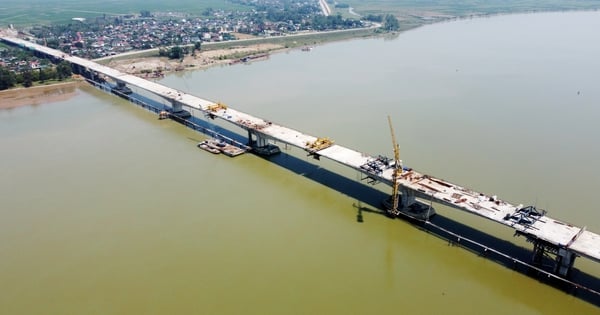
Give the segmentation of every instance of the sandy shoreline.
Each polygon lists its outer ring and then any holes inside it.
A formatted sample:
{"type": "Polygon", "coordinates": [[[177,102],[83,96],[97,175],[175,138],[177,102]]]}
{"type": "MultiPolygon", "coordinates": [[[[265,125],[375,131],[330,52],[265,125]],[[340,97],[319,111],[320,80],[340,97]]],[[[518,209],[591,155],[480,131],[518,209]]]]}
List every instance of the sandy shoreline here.
{"type": "Polygon", "coordinates": [[[25,88],[18,88],[0,91],[0,110],[14,108],[22,106],[35,105],[46,103],[66,100],[76,95],[77,93],[77,89],[83,82],[79,80],[72,81],[40,86],[25,88]]]}
{"type": "Polygon", "coordinates": [[[133,74],[143,78],[150,78],[159,76],[163,74],[175,71],[192,70],[203,69],[218,65],[224,65],[234,63],[244,56],[260,56],[260,58],[266,58],[271,52],[280,52],[286,48],[282,45],[266,43],[232,47],[227,49],[200,51],[193,55],[187,55],[181,60],[175,60],[164,57],[146,57],[126,59],[113,59],[108,61],[107,66],[129,74],[133,74]]]}

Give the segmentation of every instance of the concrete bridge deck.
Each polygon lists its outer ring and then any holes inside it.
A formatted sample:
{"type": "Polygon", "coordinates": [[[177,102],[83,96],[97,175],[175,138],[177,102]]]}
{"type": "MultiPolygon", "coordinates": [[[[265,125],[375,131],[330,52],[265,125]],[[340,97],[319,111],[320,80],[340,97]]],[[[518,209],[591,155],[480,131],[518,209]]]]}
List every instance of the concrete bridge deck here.
{"type": "MultiPolygon", "coordinates": [[[[564,259],[569,260],[561,266],[570,269],[574,259],[570,253],[600,262],[600,235],[586,230],[585,227],[578,227],[547,216],[543,213],[532,212],[523,207],[506,202],[492,195],[478,192],[407,168],[399,180],[400,187],[407,192],[413,193],[419,197],[446,205],[450,207],[483,217],[511,228],[535,242],[537,247],[538,242],[544,246],[550,246],[557,257],[557,261],[564,259]]],[[[224,106],[220,107],[214,102],[197,97],[160,84],[127,74],[82,58],[66,55],[62,52],[13,37],[2,37],[4,41],[51,56],[58,59],[63,59],[88,70],[111,78],[117,81],[146,90],[159,96],[177,106],[183,106],[201,111],[216,119],[221,119],[246,130],[252,135],[262,139],[271,139],[291,145],[307,151],[316,157],[325,157],[361,172],[373,180],[392,185],[393,166],[380,157],[376,157],[348,148],[330,143],[316,149],[310,145],[322,139],[224,106]]]]}

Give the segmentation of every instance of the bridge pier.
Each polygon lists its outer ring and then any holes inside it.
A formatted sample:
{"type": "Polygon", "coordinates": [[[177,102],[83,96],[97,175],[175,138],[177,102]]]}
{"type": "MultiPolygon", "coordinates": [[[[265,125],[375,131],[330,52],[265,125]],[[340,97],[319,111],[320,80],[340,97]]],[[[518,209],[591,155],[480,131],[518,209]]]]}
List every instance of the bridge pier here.
{"type": "Polygon", "coordinates": [[[402,186],[400,189],[401,198],[400,201],[400,205],[401,209],[406,209],[408,208],[415,203],[416,203],[416,198],[415,191],[402,186]]]}
{"type": "Polygon", "coordinates": [[[72,64],[72,69],[75,74],[77,74],[85,76],[84,73],[85,75],[84,67],[78,64],[72,64]]]}
{"type": "Polygon", "coordinates": [[[115,80],[116,84],[115,86],[111,88],[111,92],[121,97],[128,99],[130,94],[133,92],[126,84],[125,82],[117,79],[115,80]]]}
{"type": "Polygon", "coordinates": [[[78,64],[71,64],[72,72],[79,75],[80,75],[87,79],[91,80],[93,82],[95,81],[95,77],[93,71],[92,71],[86,67],[83,66],[78,64]]]}
{"type": "Polygon", "coordinates": [[[33,52],[34,56],[44,59],[48,59],[49,60],[53,63],[57,63],[62,60],[60,59],[62,58],[57,58],[57,57],[31,48],[27,48],[27,50],[31,50],[33,52]]]}
{"type": "Polygon", "coordinates": [[[556,262],[554,269],[554,273],[567,278],[570,274],[576,258],[576,254],[567,249],[559,248],[556,258],[555,262],[556,262]]]}
{"type": "Polygon", "coordinates": [[[253,147],[263,147],[269,145],[268,140],[267,138],[262,136],[258,134],[253,133],[251,130],[248,130],[248,136],[249,144],[253,147]]]}
{"type": "Polygon", "coordinates": [[[73,73],[76,74],[80,75],[92,82],[97,83],[95,82],[99,82],[98,79],[98,74],[94,71],[84,66],[77,64],[75,64],[71,63],[71,68],[73,73]]]}
{"type": "Polygon", "coordinates": [[[268,138],[256,133],[249,129],[248,130],[248,144],[258,155],[268,156],[277,154],[281,152],[279,147],[273,144],[269,143],[268,138]]]}
{"type": "Polygon", "coordinates": [[[168,101],[170,101],[173,113],[174,112],[181,112],[183,110],[183,106],[182,103],[175,99],[171,99],[168,101]]]}
{"type": "Polygon", "coordinates": [[[85,71],[84,77],[86,78],[95,84],[97,84],[97,82],[100,82],[98,75],[95,71],[86,68],[85,71]]]}
{"type": "Polygon", "coordinates": [[[577,255],[566,247],[554,245],[538,239],[533,239],[526,235],[528,237],[528,241],[532,242],[534,246],[531,260],[533,265],[538,266],[542,266],[544,262],[544,258],[546,257],[552,260],[552,273],[565,278],[569,277],[577,255]]]}

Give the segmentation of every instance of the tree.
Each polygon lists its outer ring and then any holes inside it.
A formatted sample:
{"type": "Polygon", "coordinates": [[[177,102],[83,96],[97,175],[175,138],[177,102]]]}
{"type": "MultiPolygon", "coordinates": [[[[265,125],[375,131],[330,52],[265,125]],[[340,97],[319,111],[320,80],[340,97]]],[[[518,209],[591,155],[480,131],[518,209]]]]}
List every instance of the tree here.
{"type": "Polygon", "coordinates": [[[385,16],[384,24],[383,26],[385,30],[390,31],[396,31],[400,29],[400,25],[398,19],[393,15],[389,14],[385,16]]]}
{"type": "Polygon", "coordinates": [[[370,14],[366,16],[365,15],[364,19],[369,21],[378,22],[380,22],[379,23],[383,21],[383,17],[382,15],[378,15],[370,14]]]}
{"type": "Polygon", "coordinates": [[[15,78],[15,82],[18,86],[18,84],[23,84],[23,74],[21,73],[16,73],[15,78]]]}
{"type": "Polygon", "coordinates": [[[32,76],[32,71],[29,69],[22,73],[23,79],[23,86],[26,87],[30,87],[33,85],[32,76]]]}
{"type": "Polygon", "coordinates": [[[171,59],[179,59],[183,58],[184,54],[183,49],[179,46],[175,46],[173,47],[172,47],[168,57],[171,59]]]}
{"type": "Polygon", "coordinates": [[[0,90],[4,90],[13,87],[15,83],[16,79],[15,74],[11,71],[4,67],[0,66],[0,90]]]}
{"type": "Polygon", "coordinates": [[[46,46],[54,49],[58,49],[59,45],[59,43],[58,39],[50,39],[46,40],[46,46]]]}
{"type": "Polygon", "coordinates": [[[57,65],[56,70],[58,80],[62,81],[64,79],[68,78],[72,75],[72,71],[70,63],[67,61],[63,60],[57,65]]]}
{"type": "Polygon", "coordinates": [[[40,83],[44,83],[48,78],[48,74],[47,73],[44,69],[40,69],[39,76],[39,81],[40,83]]]}
{"type": "Polygon", "coordinates": [[[47,80],[51,80],[56,78],[57,77],[57,73],[56,72],[53,68],[49,67],[45,69],[41,69],[39,75],[39,82],[43,83],[47,80]]]}
{"type": "Polygon", "coordinates": [[[42,71],[46,72],[47,79],[49,80],[53,80],[57,78],[57,74],[56,70],[52,67],[49,67],[45,69],[42,71]]]}
{"type": "Polygon", "coordinates": [[[40,70],[35,70],[37,71],[33,71],[31,72],[32,78],[31,76],[32,82],[36,82],[39,81],[39,76],[40,70]]]}

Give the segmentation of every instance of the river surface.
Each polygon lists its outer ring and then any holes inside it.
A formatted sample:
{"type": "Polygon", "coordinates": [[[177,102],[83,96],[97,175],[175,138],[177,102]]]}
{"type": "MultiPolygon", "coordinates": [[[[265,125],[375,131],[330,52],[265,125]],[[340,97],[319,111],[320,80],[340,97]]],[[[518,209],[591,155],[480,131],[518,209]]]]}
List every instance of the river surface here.
{"type": "MultiPolygon", "coordinates": [[[[91,87],[83,87],[69,100],[0,111],[0,314],[482,314],[599,314],[597,306],[459,247],[400,220],[390,220],[376,212],[377,201],[389,188],[379,186],[356,187],[357,174],[328,161],[314,161],[295,148],[271,161],[247,154],[233,159],[201,151],[194,146],[204,136],[91,87]]],[[[169,75],[162,83],[245,111],[367,153],[393,155],[387,116],[391,115],[405,165],[515,203],[534,204],[549,211],[550,215],[600,233],[600,214],[596,197],[600,182],[600,148],[598,144],[600,108],[600,12],[579,12],[512,15],[438,23],[400,34],[394,38],[361,39],[318,46],[310,52],[294,51],[272,55],[268,61],[169,75]]],[[[494,223],[434,204],[441,218],[469,224],[517,247],[532,248],[521,238],[513,238],[511,230],[494,223]]],[[[575,272],[600,279],[600,265],[579,257],[575,272]]]]}

